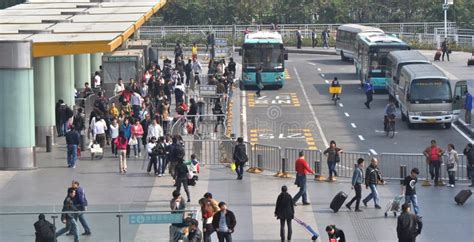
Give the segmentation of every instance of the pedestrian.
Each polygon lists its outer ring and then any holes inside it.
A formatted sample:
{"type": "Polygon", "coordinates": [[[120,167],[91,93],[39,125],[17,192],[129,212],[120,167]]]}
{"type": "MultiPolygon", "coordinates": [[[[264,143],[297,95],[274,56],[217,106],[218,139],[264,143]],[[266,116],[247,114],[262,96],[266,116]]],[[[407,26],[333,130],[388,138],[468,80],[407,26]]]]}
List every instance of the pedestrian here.
{"type": "Polygon", "coordinates": [[[188,59],[188,63],[186,64],[184,68],[186,77],[186,86],[189,86],[191,78],[192,78],[192,65],[193,67],[192,60],[190,59],[188,59]]]}
{"type": "Polygon", "coordinates": [[[221,201],[218,205],[219,205],[220,211],[216,213],[213,217],[213,221],[212,224],[217,234],[219,242],[232,242],[232,233],[234,233],[236,224],[236,219],[234,213],[230,210],[227,209],[227,207],[226,203],[221,201]]]}
{"type": "Polygon", "coordinates": [[[442,61],[444,61],[445,54],[447,57],[447,61],[449,61],[449,52],[450,52],[449,48],[449,44],[447,38],[445,38],[441,45],[442,53],[442,61]]]}
{"type": "Polygon", "coordinates": [[[474,152],[473,145],[470,143],[468,143],[464,149],[463,152],[467,160],[467,166],[466,164],[467,170],[468,178],[471,179],[471,183],[470,187],[474,187],[474,152]]]}
{"type": "Polygon", "coordinates": [[[165,161],[166,159],[166,150],[167,148],[165,143],[165,139],[162,135],[161,137],[159,137],[155,147],[154,146],[153,154],[154,152],[157,156],[158,173],[158,177],[162,177],[165,171],[166,165],[165,161]]]}
{"type": "Polygon", "coordinates": [[[471,114],[473,99],[472,95],[467,91],[465,93],[465,102],[464,106],[465,112],[465,120],[464,120],[467,124],[471,124],[471,114]]]}
{"type": "Polygon", "coordinates": [[[196,127],[196,118],[198,113],[197,108],[197,104],[194,98],[190,98],[190,103],[189,110],[187,114],[187,116],[192,124],[192,128],[191,132],[188,132],[188,134],[194,134],[196,127]]]}
{"type": "Polygon", "coordinates": [[[123,123],[120,127],[120,131],[123,131],[124,135],[124,139],[125,137],[127,141],[126,150],[126,158],[129,158],[130,154],[130,144],[128,143],[131,137],[131,128],[130,119],[127,117],[126,117],[123,122],[123,123]]]}
{"type": "Polygon", "coordinates": [[[204,242],[210,242],[211,240],[211,236],[215,231],[214,227],[212,225],[213,217],[216,213],[220,211],[218,204],[218,203],[213,197],[212,193],[208,192],[204,194],[204,196],[199,201],[199,203],[201,207],[202,216],[203,220],[203,228],[204,236],[203,238],[204,242]]]}
{"type": "Polygon", "coordinates": [[[35,242],[56,242],[55,230],[56,232],[55,226],[45,219],[45,215],[41,213],[38,217],[38,221],[34,223],[35,233],[35,242]]]}
{"type": "Polygon", "coordinates": [[[419,169],[415,167],[411,170],[410,175],[404,178],[401,188],[401,192],[402,196],[405,196],[405,204],[412,204],[416,215],[418,215],[420,211],[418,204],[416,192],[416,188],[415,186],[418,180],[417,177],[419,174],[419,169]]]}
{"type": "Polygon", "coordinates": [[[76,131],[72,125],[72,128],[67,132],[65,137],[67,146],[67,160],[68,168],[76,168],[77,154],[78,147],[80,143],[80,135],[77,130],[76,131]]]}
{"type": "Polygon", "coordinates": [[[322,36],[323,44],[323,48],[328,49],[329,47],[329,31],[330,30],[326,29],[324,31],[323,29],[322,36]]]}
{"type": "Polygon", "coordinates": [[[192,219],[189,228],[189,232],[187,238],[188,240],[186,241],[191,242],[201,242],[202,238],[202,233],[199,228],[199,224],[198,220],[194,219],[192,219]]]}
{"type": "Polygon", "coordinates": [[[303,205],[310,205],[310,204],[307,200],[307,193],[306,174],[309,173],[314,174],[314,172],[309,166],[306,160],[305,160],[303,151],[299,151],[299,158],[296,160],[295,165],[296,174],[295,185],[296,185],[300,188],[299,189],[298,193],[293,197],[293,202],[295,207],[296,205],[297,200],[298,201],[300,197],[302,197],[303,203],[303,205]]]}
{"type": "Polygon", "coordinates": [[[68,188],[66,198],[64,199],[62,211],[61,220],[66,226],[58,231],[56,233],[56,237],[58,237],[67,232],[72,231],[74,238],[74,242],[79,242],[79,235],[77,223],[77,213],[67,213],[70,212],[76,212],[80,210],[75,206],[73,202],[76,195],[76,190],[73,188],[68,188]]]}
{"type": "Polygon", "coordinates": [[[434,180],[434,186],[442,186],[444,185],[440,178],[440,174],[441,158],[444,152],[436,143],[436,140],[431,140],[431,145],[426,148],[423,153],[424,154],[426,158],[426,162],[428,163],[429,167],[429,171],[431,178],[431,180],[434,180]]]}
{"type": "Polygon", "coordinates": [[[118,155],[117,144],[116,146],[115,141],[119,136],[119,125],[117,119],[114,118],[112,121],[112,124],[110,125],[111,143],[111,149],[112,153],[116,158],[118,155]]]}
{"type": "Polygon", "coordinates": [[[177,62],[178,58],[182,58],[183,56],[183,51],[181,46],[179,42],[177,43],[176,44],[174,51],[175,61],[175,65],[177,62]]]}
{"type": "Polygon", "coordinates": [[[188,168],[186,164],[184,164],[183,160],[178,160],[178,161],[175,167],[175,170],[173,179],[175,180],[176,190],[180,192],[181,186],[182,184],[183,186],[187,196],[187,202],[190,203],[191,199],[190,192],[188,186],[188,176],[189,172],[188,168]]]}
{"type": "Polygon", "coordinates": [[[302,34],[299,26],[296,32],[297,48],[297,49],[301,49],[302,41],[302,34]]]}
{"type": "Polygon", "coordinates": [[[134,154],[135,158],[140,157],[141,157],[141,148],[142,138],[144,134],[143,128],[140,123],[140,119],[136,119],[134,125],[132,125],[131,131],[132,135],[132,139],[133,139],[135,143],[133,146],[134,154]]]}
{"type": "Polygon", "coordinates": [[[83,112],[83,108],[79,108],[78,107],[77,112],[73,119],[73,125],[74,129],[78,131],[80,135],[85,129],[85,116],[83,112]]]}
{"type": "Polygon", "coordinates": [[[370,103],[371,103],[373,99],[373,95],[374,91],[372,83],[371,84],[370,80],[366,80],[364,84],[364,89],[366,96],[366,102],[364,103],[368,110],[369,108],[370,110],[370,103]]]}
{"type": "Polygon", "coordinates": [[[192,70],[194,74],[195,80],[195,84],[199,84],[198,85],[201,83],[200,80],[199,76],[202,71],[202,67],[200,63],[197,59],[193,59],[192,68],[192,70]]]}
{"type": "Polygon", "coordinates": [[[375,208],[378,209],[382,209],[379,205],[379,195],[377,190],[377,186],[379,183],[385,183],[382,177],[378,168],[378,161],[375,157],[371,159],[371,164],[367,167],[366,171],[365,178],[366,189],[370,188],[371,192],[367,197],[363,199],[363,203],[365,207],[367,207],[367,203],[372,199],[374,200],[375,208]]]}
{"type": "Polygon", "coordinates": [[[422,222],[421,217],[415,215],[410,212],[410,204],[402,204],[402,212],[397,220],[397,236],[399,242],[415,242],[417,236],[421,233],[423,225],[422,222]]]}
{"type": "Polygon", "coordinates": [[[173,211],[180,210],[184,210],[186,209],[186,205],[185,202],[182,197],[179,191],[178,190],[174,190],[172,193],[173,198],[171,199],[170,204],[170,209],[173,211]]]}
{"type": "Polygon", "coordinates": [[[274,214],[276,218],[280,220],[280,237],[282,242],[286,241],[285,240],[285,223],[287,224],[288,232],[287,236],[287,240],[290,241],[292,236],[292,220],[294,217],[294,205],[292,196],[287,192],[287,186],[281,186],[281,192],[277,199],[276,204],[275,210],[274,214]]]}
{"type": "MultiPolygon", "coordinates": [[[[87,210],[88,202],[85,194],[85,190],[80,185],[79,181],[77,181],[73,180],[72,183],[71,187],[76,190],[76,194],[73,201],[74,204],[79,211],[85,211],[87,210]]],[[[79,221],[83,227],[85,232],[81,234],[83,235],[91,235],[91,231],[89,226],[84,216],[84,213],[79,213],[77,216],[79,221]]],[[[70,231],[71,235],[74,231],[70,231]]]]}
{"type": "Polygon", "coordinates": [[[355,195],[350,202],[347,203],[346,206],[349,210],[351,210],[351,206],[353,202],[356,202],[355,209],[356,212],[361,212],[363,211],[359,208],[360,202],[362,195],[362,185],[364,181],[363,169],[364,167],[364,159],[360,157],[357,161],[357,164],[354,170],[352,178],[352,187],[355,191],[355,195]]]}
{"type": "Polygon", "coordinates": [[[256,81],[257,89],[256,96],[258,97],[262,96],[260,95],[261,89],[262,91],[264,87],[262,79],[262,66],[259,66],[256,71],[256,81]]]}
{"type": "Polygon", "coordinates": [[[148,126],[147,139],[148,141],[151,137],[155,137],[155,138],[163,136],[164,134],[163,130],[158,121],[158,117],[155,117],[152,122],[151,125],[148,126]]]}
{"type": "Polygon", "coordinates": [[[192,49],[191,47],[192,58],[190,59],[197,59],[198,57],[198,48],[196,42],[193,42],[192,49]]]}
{"type": "Polygon", "coordinates": [[[313,28],[311,33],[312,43],[312,48],[315,48],[317,45],[317,35],[315,29],[313,28]]]}
{"type": "Polygon", "coordinates": [[[236,71],[236,63],[232,57],[230,57],[228,65],[228,69],[231,74],[232,77],[230,78],[234,79],[236,71]]]}
{"type": "Polygon", "coordinates": [[[128,140],[125,135],[124,131],[120,131],[119,134],[118,138],[115,140],[115,144],[117,148],[119,156],[119,169],[121,174],[125,174],[127,171],[127,156],[126,156],[128,144],[128,140]]]}
{"type": "Polygon", "coordinates": [[[447,148],[446,157],[446,166],[448,173],[449,180],[449,184],[446,186],[454,188],[455,186],[455,176],[459,162],[459,159],[458,154],[453,144],[448,144],[447,148]]]}
{"type": "MultiPolygon", "coordinates": [[[[334,77],[333,81],[331,83],[331,87],[341,87],[340,82],[339,82],[337,77],[334,77]]],[[[340,98],[338,93],[333,93],[332,96],[332,100],[335,100],[337,97],[338,101],[340,98]]]]}
{"type": "Polygon", "coordinates": [[[158,154],[158,150],[156,147],[156,137],[151,137],[146,147],[146,148],[148,155],[149,160],[147,168],[147,174],[150,174],[152,165],[153,165],[154,171],[155,176],[159,174],[157,164],[158,154]]]}
{"type": "Polygon", "coordinates": [[[326,227],[326,231],[328,235],[329,239],[330,242],[346,242],[345,237],[344,231],[338,228],[334,225],[329,225],[326,227]]]}
{"type": "Polygon", "coordinates": [[[343,150],[337,147],[336,143],[334,140],[330,141],[330,146],[322,153],[327,156],[327,161],[329,172],[328,182],[329,181],[336,181],[335,177],[337,177],[336,164],[340,162],[340,156],[343,151],[343,150]]]}
{"type": "Polygon", "coordinates": [[[243,179],[244,167],[246,162],[248,162],[248,157],[246,153],[246,147],[244,143],[243,144],[243,139],[244,138],[241,137],[237,138],[237,144],[234,148],[233,157],[236,167],[237,178],[238,180],[242,180],[243,179]]]}
{"type": "Polygon", "coordinates": [[[134,92],[132,96],[131,95],[131,100],[130,102],[132,106],[133,113],[133,117],[137,119],[139,118],[140,110],[143,99],[142,98],[138,92],[134,92]]]}
{"type": "Polygon", "coordinates": [[[182,145],[178,143],[178,137],[173,135],[172,139],[172,143],[169,147],[168,159],[167,160],[169,163],[169,172],[174,179],[175,177],[175,173],[176,169],[175,168],[180,161],[184,161],[185,152],[183,147],[182,145]]]}
{"type": "Polygon", "coordinates": [[[96,121],[93,126],[94,129],[93,133],[95,142],[100,145],[101,148],[104,148],[106,143],[106,137],[107,125],[104,119],[100,116],[96,116],[96,121]]]}

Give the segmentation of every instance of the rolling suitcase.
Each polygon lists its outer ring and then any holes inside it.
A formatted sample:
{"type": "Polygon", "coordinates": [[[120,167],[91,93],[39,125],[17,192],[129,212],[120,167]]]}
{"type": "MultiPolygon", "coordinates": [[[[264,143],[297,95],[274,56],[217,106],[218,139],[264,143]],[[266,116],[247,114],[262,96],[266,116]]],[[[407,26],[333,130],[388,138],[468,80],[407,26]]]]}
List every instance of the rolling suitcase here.
{"type": "Polygon", "coordinates": [[[456,195],[454,199],[457,204],[459,205],[463,205],[468,199],[472,194],[472,191],[468,189],[466,190],[462,190],[456,195]]]}
{"type": "Polygon", "coordinates": [[[396,218],[397,214],[398,212],[399,214],[401,207],[401,203],[404,197],[405,196],[396,196],[394,199],[389,201],[386,207],[386,209],[384,215],[386,217],[387,217],[389,212],[393,212],[393,213],[396,218]]]}
{"type": "Polygon", "coordinates": [[[341,207],[349,195],[342,191],[341,191],[334,197],[330,204],[330,208],[335,212],[337,213],[338,211],[341,207]]]}
{"type": "Polygon", "coordinates": [[[434,58],[434,61],[440,61],[441,53],[442,55],[441,51],[436,51],[434,58]]]}
{"type": "Polygon", "coordinates": [[[319,235],[312,227],[299,219],[295,217],[294,217],[293,221],[294,220],[299,224],[305,229],[305,231],[311,235],[311,239],[312,241],[316,241],[318,239],[319,235]]]}

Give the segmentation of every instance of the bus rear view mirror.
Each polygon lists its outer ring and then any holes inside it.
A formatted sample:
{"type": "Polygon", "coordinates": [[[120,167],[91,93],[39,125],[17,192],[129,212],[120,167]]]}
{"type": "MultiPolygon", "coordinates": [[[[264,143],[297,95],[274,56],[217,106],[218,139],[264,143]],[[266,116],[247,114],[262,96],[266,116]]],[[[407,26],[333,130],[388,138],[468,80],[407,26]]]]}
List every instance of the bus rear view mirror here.
{"type": "Polygon", "coordinates": [[[284,53],[284,60],[288,60],[288,53],[284,53]]]}

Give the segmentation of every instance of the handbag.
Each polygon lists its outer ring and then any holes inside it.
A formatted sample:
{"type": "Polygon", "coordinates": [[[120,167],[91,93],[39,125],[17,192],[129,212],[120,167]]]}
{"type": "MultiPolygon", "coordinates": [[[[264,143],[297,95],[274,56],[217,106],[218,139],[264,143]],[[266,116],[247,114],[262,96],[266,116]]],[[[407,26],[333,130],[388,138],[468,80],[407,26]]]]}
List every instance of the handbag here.
{"type": "Polygon", "coordinates": [[[335,162],[338,163],[340,162],[340,157],[338,153],[336,153],[335,158],[335,162]]]}
{"type": "Polygon", "coordinates": [[[137,139],[135,138],[137,137],[132,137],[131,139],[130,137],[129,144],[130,145],[137,145],[138,143],[137,139]]]}
{"type": "Polygon", "coordinates": [[[232,162],[230,166],[231,170],[234,171],[236,170],[236,166],[235,162],[232,162]]]}
{"type": "Polygon", "coordinates": [[[450,163],[448,164],[447,164],[446,168],[447,166],[447,170],[453,169],[455,165],[454,163],[450,163]]]}

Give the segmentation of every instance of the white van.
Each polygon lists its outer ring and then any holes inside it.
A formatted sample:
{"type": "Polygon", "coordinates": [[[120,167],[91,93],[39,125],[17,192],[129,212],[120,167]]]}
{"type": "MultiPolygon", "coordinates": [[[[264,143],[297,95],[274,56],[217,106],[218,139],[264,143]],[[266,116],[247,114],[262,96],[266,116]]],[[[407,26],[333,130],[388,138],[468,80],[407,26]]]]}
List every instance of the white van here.
{"type": "Polygon", "coordinates": [[[415,124],[432,123],[444,124],[445,128],[450,128],[453,121],[453,101],[450,81],[443,72],[433,65],[420,64],[404,65],[400,73],[399,83],[397,91],[397,99],[399,102],[401,112],[402,120],[407,122],[409,128],[414,128],[415,124]]]}

